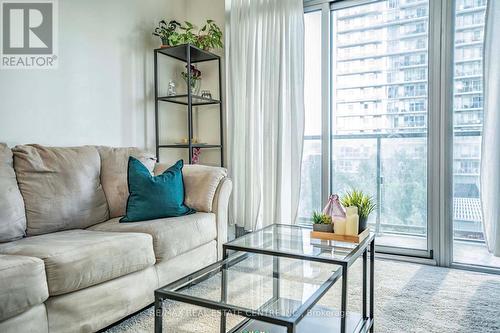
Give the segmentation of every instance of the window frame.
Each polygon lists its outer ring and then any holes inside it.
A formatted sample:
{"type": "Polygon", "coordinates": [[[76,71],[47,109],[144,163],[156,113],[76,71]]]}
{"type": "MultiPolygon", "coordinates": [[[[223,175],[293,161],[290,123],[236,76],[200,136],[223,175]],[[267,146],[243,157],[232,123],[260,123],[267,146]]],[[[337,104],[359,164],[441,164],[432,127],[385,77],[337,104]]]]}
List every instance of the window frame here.
{"type": "MultiPolygon", "coordinates": [[[[427,157],[427,234],[427,250],[400,249],[377,246],[377,252],[430,259],[430,262],[441,266],[463,268],[496,273],[500,271],[494,268],[480,267],[471,267],[471,265],[453,263],[453,113],[454,55],[454,40],[455,0],[429,1],[428,64],[427,82],[428,86],[428,101],[427,110],[428,114],[427,157]]],[[[332,166],[330,162],[332,154],[331,137],[332,133],[331,122],[331,98],[330,94],[332,58],[331,53],[332,46],[331,11],[377,2],[378,0],[304,0],[304,12],[322,11],[322,64],[323,68],[322,85],[322,184],[329,184],[323,186],[321,198],[325,203],[332,187],[332,166]]]]}

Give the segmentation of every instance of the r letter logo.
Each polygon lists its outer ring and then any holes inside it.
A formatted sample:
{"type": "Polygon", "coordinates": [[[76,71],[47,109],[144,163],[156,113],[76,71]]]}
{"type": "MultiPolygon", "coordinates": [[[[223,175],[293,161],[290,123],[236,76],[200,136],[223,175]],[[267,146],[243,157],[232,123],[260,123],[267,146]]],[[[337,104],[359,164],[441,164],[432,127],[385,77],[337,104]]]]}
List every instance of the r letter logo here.
{"type": "Polygon", "coordinates": [[[55,0],[31,1],[33,2],[14,0],[0,0],[1,5],[2,29],[2,40],[1,69],[14,68],[57,68],[56,44],[57,26],[57,16],[55,0]]]}

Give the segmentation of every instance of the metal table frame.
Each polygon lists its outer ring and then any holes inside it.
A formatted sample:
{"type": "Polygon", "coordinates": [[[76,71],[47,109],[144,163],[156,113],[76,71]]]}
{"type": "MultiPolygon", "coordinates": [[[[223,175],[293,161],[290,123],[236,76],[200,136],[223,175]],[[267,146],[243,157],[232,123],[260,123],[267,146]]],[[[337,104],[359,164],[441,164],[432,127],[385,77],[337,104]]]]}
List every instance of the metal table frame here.
{"type": "Polygon", "coordinates": [[[257,310],[249,309],[242,307],[225,303],[227,288],[225,269],[230,267],[244,260],[254,254],[248,253],[242,253],[215,263],[155,291],[155,333],[161,333],[163,330],[163,301],[167,299],[215,310],[221,311],[221,317],[220,332],[226,332],[226,316],[228,313],[242,316],[247,318],[229,332],[235,332],[250,320],[252,319],[286,327],[288,333],[295,333],[296,325],[306,316],[308,312],[322,297],[342,276],[342,268],[340,267],[295,311],[293,316],[287,317],[267,313],[261,310],[266,308],[270,304],[279,299],[279,256],[273,257],[273,277],[275,277],[273,285],[273,296],[257,310]],[[218,273],[222,271],[221,288],[221,298],[222,302],[219,302],[177,292],[180,289],[194,285],[218,273]]]}
{"type": "MultiPolygon", "coordinates": [[[[374,318],[374,281],[375,235],[371,234],[361,242],[342,260],[277,250],[262,249],[235,245],[230,242],[223,245],[223,260],[206,267],[155,291],[155,333],[162,333],[163,301],[167,299],[221,311],[221,317],[220,332],[226,332],[226,317],[227,313],[243,316],[247,318],[229,332],[235,332],[247,322],[252,319],[286,327],[288,333],[295,333],[296,326],[329,289],[342,277],[341,314],[341,332],[346,333],[348,272],[351,265],[362,255],[363,260],[362,303],[362,321],[356,328],[356,332],[373,332],[374,318]],[[309,299],[301,305],[292,317],[285,317],[273,315],[268,315],[264,312],[231,305],[225,304],[227,289],[225,268],[229,268],[245,259],[253,253],[273,256],[273,277],[275,277],[273,285],[273,297],[260,308],[262,309],[274,301],[280,298],[279,291],[279,266],[281,257],[339,265],[339,269],[313,293],[309,299]],[[194,296],[179,293],[178,290],[200,282],[218,273],[222,271],[221,288],[221,302],[209,300],[194,296]],[[368,283],[367,279],[368,249],[370,253],[370,270],[369,274],[370,290],[369,312],[367,311],[368,283]],[[230,256],[229,251],[236,251],[241,252],[230,256]]],[[[297,226],[290,227],[310,230],[308,228],[297,226]]],[[[259,230],[263,231],[274,226],[272,225],[259,230]]]]}
{"type": "MultiPolygon", "coordinates": [[[[280,257],[284,257],[341,265],[342,269],[341,325],[341,333],[346,333],[347,302],[348,274],[350,266],[362,255],[363,259],[362,316],[363,323],[362,327],[368,327],[371,333],[373,332],[374,316],[374,272],[375,250],[375,235],[371,234],[357,245],[345,258],[341,260],[330,258],[277,250],[272,250],[241,246],[233,244],[236,240],[223,245],[223,250],[224,258],[227,258],[230,250],[245,252],[271,255],[280,257]],[[368,248],[370,252],[370,270],[369,274],[370,286],[370,292],[369,311],[367,315],[367,278],[368,248]]],[[[266,230],[275,226],[283,226],[310,230],[309,228],[293,225],[273,224],[256,231],[261,232],[266,230]]],[[[243,236],[244,238],[250,234],[243,236]]]]}

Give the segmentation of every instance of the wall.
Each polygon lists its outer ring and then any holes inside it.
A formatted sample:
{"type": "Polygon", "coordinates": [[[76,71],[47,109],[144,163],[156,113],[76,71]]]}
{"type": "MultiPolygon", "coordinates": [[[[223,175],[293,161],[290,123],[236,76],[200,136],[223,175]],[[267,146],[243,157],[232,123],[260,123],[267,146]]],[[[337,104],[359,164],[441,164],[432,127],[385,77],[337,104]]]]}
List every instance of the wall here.
{"type": "Polygon", "coordinates": [[[160,42],[150,33],[161,18],[185,17],[188,5],[182,0],[59,0],[59,68],[55,70],[0,70],[0,141],[12,145],[26,143],[35,143],[64,146],[90,144],[125,146],[154,147],[153,50],[160,42]]]}

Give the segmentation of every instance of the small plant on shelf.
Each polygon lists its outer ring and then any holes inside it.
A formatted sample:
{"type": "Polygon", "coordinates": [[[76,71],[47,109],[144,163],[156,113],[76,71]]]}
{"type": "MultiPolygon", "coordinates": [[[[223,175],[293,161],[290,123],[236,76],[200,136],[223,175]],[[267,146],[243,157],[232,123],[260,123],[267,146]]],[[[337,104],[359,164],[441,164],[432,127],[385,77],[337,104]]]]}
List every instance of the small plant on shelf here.
{"type": "Polygon", "coordinates": [[[193,24],[187,21],[185,21],[183,26],[179,27],[183,32],[180,33],[179,44],[189,44],[196,45],[198,37],[197,36],[194,32],[196,28],[193,24]]]}
{"type": "Polygon", "coordinates": [[[314,231],[327,232],[333,232],[332,218],[329,215],[322,213],[314,211],[312,216],[313,224],[313,229],[314,231]]]}
{"type": "Polygon", "coordinates": [[[214,48],[223,48],[222,38],[223,34],[221,29],[215,22],[214,20],[209,19],[201,29],[196,32],[197,27],[192,23],[186,20],[183,25],[175,20],[172,20],[167,23],[165,20],[161,20],[158,25],[153,31],[153,35],[160,37],[162,43],[162,47],[176,46],[182,44],[190,44],[207,51],[214,48]]]}
{"type": "Polygon", "coordinates": [[[356,206],[358,208],[359,222],[359,232],[365,230],[367,226],[367,221],[370,214],[375,210],[376,206],[373,197],[367,194],[360,190],[352,189],[351,191],[347,191],[341,198],[341,202],[344,207],[356,206]]]}
{"type": "Polygon", "coordinates": [[[180,35],[177,29],[181,27],[180,23],[174,20],[169,21],[168,24],[165,20],[161,20],[158,25],[154,30],[152,34],[156,36],[160,37],[162,43],[162,47],[166,47],[178,45],[180,41],[180,35]]]}
{"type": "Polygon", "coordinates": [[[218,25],[214,21],[209,19],[206,23],[200,30],[198,34],[196,46],[203,49],[208,51],[213,48],[223,48],[222,37],[222,32],[218,25]]]}

